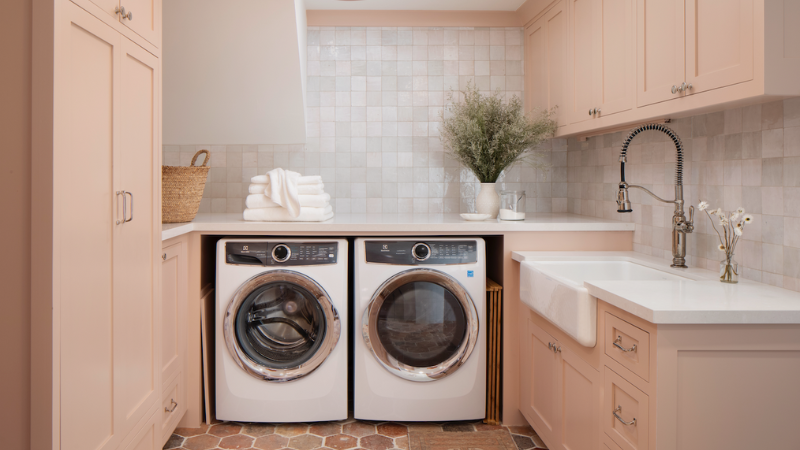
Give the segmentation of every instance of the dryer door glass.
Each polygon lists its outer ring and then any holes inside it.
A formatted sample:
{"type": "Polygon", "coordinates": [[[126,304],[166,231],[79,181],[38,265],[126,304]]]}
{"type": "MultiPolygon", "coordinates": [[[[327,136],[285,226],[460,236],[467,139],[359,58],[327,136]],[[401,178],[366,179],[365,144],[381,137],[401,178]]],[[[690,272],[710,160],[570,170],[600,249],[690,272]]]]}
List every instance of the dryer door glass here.
{"type": "Polygon", "coordinates": [[[464,287],[455,279],[449,275],[437,270],[424,268],[407,270],[396,274],[382,284],[375,293],[362,318],[362,333],[364,342],[376,358],[385,368],[399,377],[414,381],[434,381],[455,372],[469,358],[476,343],[479,330],[478,314],[474,303],[464,287]]]}
{"type": "Polygon", "coordinates": [[[294,380],[310,374],[321,364],[335,348],[341,334],[341,325],[338,313],[326,291],[315,281],[304,274],[287,270],[272,270],[253,277],[240,287],[229,304],[223,320],[223,331],[227,348],[237,364],[250,375],[263,380],[284,382],[294,380]]]}
{"type": "Polygon", "coordinates": [[[419,281],[401,285],[389,294],[383,302],[378,313],[377,333],[382,345],[390,355],[405,365],[416,367],[426,367],[438,365],[455,355],[466,337],[467,317],[463,307],[453,293],[442,286],[431,282],[419,281]]]}
{"type": "Polygon", "coordinates": [[[319,346],[325,331],[324,314],[316,298],[305,289],[294,284],[282,282],[274,282],[256,289],[244,301],[239,309],[236,319],[236,337],[244,352],[261,365],[272,368],[285,368],[297,366],[308,360],[319,346]]]}

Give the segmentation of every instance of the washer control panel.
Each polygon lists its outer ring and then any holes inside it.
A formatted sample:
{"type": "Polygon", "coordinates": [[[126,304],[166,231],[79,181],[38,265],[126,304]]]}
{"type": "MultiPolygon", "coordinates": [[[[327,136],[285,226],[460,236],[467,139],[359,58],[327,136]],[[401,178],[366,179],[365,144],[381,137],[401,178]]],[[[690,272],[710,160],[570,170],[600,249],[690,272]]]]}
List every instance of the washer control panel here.
{"type": "Polygon", "coordinates": [[[375,240],[377,241],[365,241],[366,253],[366,262],[371,263],[376,263],[400,265],[431,265],[477,263],[477,242],[473,240],[451,240],[443,241],[431,240],[409,241],[375,240]]]}
{"type": "Polygon", "coordinates": [[[338,254],[338,242],[257,242],[226,242],[226,263],[237,265],[276,266],[302,266],[328,264],[336,264],[338,254]]]}

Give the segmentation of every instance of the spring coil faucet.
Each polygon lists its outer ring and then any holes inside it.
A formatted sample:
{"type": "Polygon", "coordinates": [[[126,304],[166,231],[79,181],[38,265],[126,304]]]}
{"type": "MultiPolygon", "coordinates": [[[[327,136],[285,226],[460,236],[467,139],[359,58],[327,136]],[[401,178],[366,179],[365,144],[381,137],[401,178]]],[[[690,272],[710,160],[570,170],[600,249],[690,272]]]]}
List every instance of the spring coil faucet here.
{"type": "Polygon", "coordinates": [[[685,258],[686,254],[686,234],[693,232],[693,218],[694,208],[690,205],[689,212],[689,219],[687,220],[684,213],[683,184],[683,149],[679,137],[669,128],[660,124],[646,124],[632,131],[623,143],[619,159],[621,179],[616,201],[619,213],[628,213],[632,212],[628,189],[633,188],[641,189],[660,202],[675,204],[675,209],[673,217],[672,247],[673,261],[670,267],[686,268],[685,258]],[[677,158],[675,182],[675,200],[671,201],[663,199],[644,187],[636,185],[629,185],[625,180],[625,164],[627,160],[627,150],[634,137],[640,133],[649,130],[655,130],[667,134],[671,139],[677,151],[677,158]]]}

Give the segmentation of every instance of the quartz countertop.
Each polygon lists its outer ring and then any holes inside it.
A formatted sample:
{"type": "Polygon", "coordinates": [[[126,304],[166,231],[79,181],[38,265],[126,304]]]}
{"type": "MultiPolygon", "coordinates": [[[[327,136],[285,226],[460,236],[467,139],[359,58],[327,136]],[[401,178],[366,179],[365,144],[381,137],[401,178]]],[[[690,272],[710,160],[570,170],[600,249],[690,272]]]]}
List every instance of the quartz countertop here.
{"type": "Polygon", "coordinates": [[[632,252],[513,252],[512,256],[515,261],[594,260],[615,260],[628,261],[690,278],[684,281],[585,281],[584,285],[591,295],[654,324],[800,324],[800,293],[740,278],[739,284],[720,283],[718,273],[698,268],[678,269],[669,268],[670,261],[632,252]]]}
{"type": "Polygon", "coordinates": [[[457,214],[338,214],[328,221],[322,222],[256,222],[244,221],[241,214],[212,214],[198,214],[192,222],[162,225],[162,240],[173,238],[190,232],[196,231],[213,234],[237,233],[241,232],[257,234],[264,233],[291,234],[314,233],[348,234],[359,233],[413,233],[420,234],[439,233],[462,234],[485,233],[498,233],[528,231],[633,231],[635,224],[563,213],[529,213],[524,221],[500,221],[496,220],[476,221],[465,221],[457,214]]]}

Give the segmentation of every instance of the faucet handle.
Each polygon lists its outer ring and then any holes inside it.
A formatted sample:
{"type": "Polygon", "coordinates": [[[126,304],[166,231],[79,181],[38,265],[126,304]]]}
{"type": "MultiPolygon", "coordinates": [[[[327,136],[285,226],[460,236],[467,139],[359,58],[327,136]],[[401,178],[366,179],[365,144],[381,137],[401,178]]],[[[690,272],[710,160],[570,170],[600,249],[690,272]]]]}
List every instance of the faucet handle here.
{"type": "Polygon", "coordinates": [[[690,206],[689,209],[689,216],[688,223],[691,225],[693,225],[694,207],[695,206],[690,206]]]}

